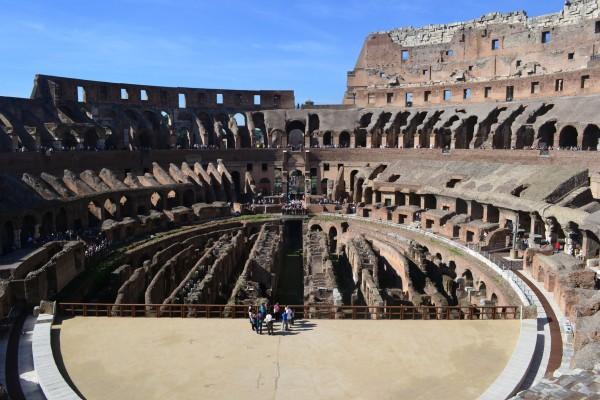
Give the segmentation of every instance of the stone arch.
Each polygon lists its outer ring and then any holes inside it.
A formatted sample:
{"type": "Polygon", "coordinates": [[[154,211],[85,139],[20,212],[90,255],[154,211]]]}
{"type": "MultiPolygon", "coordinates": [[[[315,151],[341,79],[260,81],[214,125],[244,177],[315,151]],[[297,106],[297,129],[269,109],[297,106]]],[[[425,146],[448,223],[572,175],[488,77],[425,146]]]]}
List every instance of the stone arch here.
{"type": "Polygon", "coordinates": [[[93,228],[99,227],[103,219],[102,216],[102,208],[97,204],[93,201],[91,201],[87,204],[88,214],[88,227],[93,228]]]}
{"type": "Polygon", "coordinates": [[[485,298],[487,297],[487,289],[486,285],[484,281],[480,281],[479,284],[478,288],[478,292],[480,297],[485,298]]]}
{"type": "Polygon", "coordinates": [[[328,131],[324,133],[323,138],[323,146],[325,147],[332,146],[333,144],[332,134],[331,131],[328,131]]]}
{"type": "Polygon", "coordinates": [[[321,194],[323,195],[327,195],[327,190],[328,180],[329,179],[325,178],[321,180],[320,186],[321,194]]]}
{"type": "Polygon", "coordinates": [[[493,292],[490,298],[490,302],[491,300],[492,305],[497,305],[498,303],[498,296],[494,293],[493,292]]]}
{"type": "Polygon", "coordinates": [[[535,131],[531,125],[522,125],[517,131],[516,136],[515,149],[522,149],[526,147],[530,147],[533,145],[535,138],[535,131]]]}
{"type": "Polygon", "coordinates": [[[294,150],[300,150],[304,145],[304,139],[306,128],[305,122],[298,120],[294,120],[287,123],[286,127],[287,139],[287,145],[294,150]]]}
{"type": "Polygon", "coordinates": [[[252,113],[252,120],[255,128],[254,131],[254,140],[255,146],[260,147],[267,147],[268,143],[267,136],[267,131],[265,123],[264,115],[262,112],[252,113]]]}
{"type": "Polygon", "coordinates": [[[458,198],[456,200],[456,213],[459,214],[467,214],[468,212],[468,207],[466,201],[462,199],[458,198]]]}
{"type": "Polygon", "coordinates": [[[271,194],[271,183],[269,179],[267,178],[263,178],[259,180],[258,186],[259,190],[262,194],[264,196],[270,196],[271,194]]]}
{"type": "Polygon", "coordinates": [[[346,233],[347,232],[349,228],[349,224],[346,222],[342,222],[341,226],[342,232],[342,233],[346,233]]]}
{"type": "Polygon", "coordinates": [[[591,124],[585,128],[583,135],[582,148],[584,150],[589,150],[594,151],[598,150],[598,146],[600,137],[600,129],[597,125],[591,124]]]}
{"type": "Polygon", "coordinates": [[[190,148],[193,141],[191,136],[190,131],[187,127],[181,127],[177,129],[176,142],[177,149],[178,148],[184,149],[188,149],[190,148]]]}
{"type": "Polygon", "coordinates": [[[542,144],[542,143],[547,147],[554,146],[554,136],[556,132],[556,121],[548,121],[541,126],[538,133],[539,143],[542,144]]]}
{"type": "Polygon", "coordinates": [[[329,249],[330,253],[336,253],[337,251],[337,229],[333,226],[331,226],[328,233],[329,243],[329,249]]]}
{"type": "Polygon", "coordinates": [[[576,128],[570,125],[566,125],[561,131],[559,137],[559,147],[563,148],[564,147],[577,147],[578,132],[576,128]]]}
{"type": "Polygon", "coordinates": [[[243,195],[241,187],[241,176],[239,171],[232,171],[231,174],[232,181],[234,189],[235,192],[240,200],[243,196],[243,195]]]}
{"type": "Polygon", "coordinates": [[[294,193],[299,195],[304,194],[305,190],[304,178],[304,174],[300,170],[296,169],[290,175],[290,180],[289,185],[290,193],[294,193]]]}
{"type": "Polygon", "coordinates": [[[50,236],[54,231],[54,217],[52,212],[48,211],[43,214],[41,223],[40,228],[40,235],[42,238],[46,238],[50,236]]]}
{"type": "Polygon", "coordinates": [[[339,147],[342,148],[346,148],[350,147],[351,142],[351,138],[349,132],[345,131],[344,131],[340,133],[339,138],[339,147]]]}
{"type": "Polygon", "coordinates": [[[186,189],[183,193],[183,206],[187,207],[191,207],[194,203],[195,202],[195,198],[194,191],[191,189],[186,189]]]}
{"type": "Polygon", "coordinates": [[[133,203],[124,195],[120,197],[119,202],[122,217],[126,217],[133,218],[134,216],[133,203]]]}
{"type": "Polygon", "coordinates": [[[179,206],[179,201],[177,193],[175,190],[170,190],[167,194],[167,209],[172,209],[178,206],[179,206]]]}
{"type": "Polygon", "coordinates": [[[323,231],[322,227],[318,224],[313,224],[312,226],[311,224],[310,231],[318,231],[322,232],[323,231]]]}
{"type": "Polygon", "coordinates": [[[363,186],[365,181],[365,177],[359,176],[356,180],[356,184],[354,190],[354,201],[358,203],[362,201],[363,190],[363,186]]]}
{"type": "Polygon", "coordinates": [[[284,133],[280,130],[276,129],[270,132],[270,145],[272,148],[276,148],[283,147],[284,143],[283,142],[284,133]]]}
{"type": "Polygon", "coordinates": [[[60,208],[55,218],[55,228],[57,232],[64,232],[69,229],[67,213],[65,209],[64,208],[60,208]]]}
{"type": "Polygon", "coordinates": [[[474,280],[473,275],[470,269],[465,269],[461,276],[464,279],[465,283],[465,287],[474,287],[474,280]]]}
{"type": "Polygon", "coordinates": [[[355,134],[355,146],[356,148],[363,147],[361,148],[367,147],[367,135],[365,130],[361,129],[359,129],[355,134]]]}

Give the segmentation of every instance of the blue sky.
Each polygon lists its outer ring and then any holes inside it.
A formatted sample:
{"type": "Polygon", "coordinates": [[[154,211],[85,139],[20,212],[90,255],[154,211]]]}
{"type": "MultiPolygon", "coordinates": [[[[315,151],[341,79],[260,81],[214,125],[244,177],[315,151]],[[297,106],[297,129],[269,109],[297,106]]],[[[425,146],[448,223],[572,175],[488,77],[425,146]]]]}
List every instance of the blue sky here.
{"type": "Polygon", "coordinates": [[[474,18],[491,11],[509,11],[523,9],[530,15],[538,15],[561,10],[564,0],[428,0],[222,0],[218,1],[190,0],[0,0],[0,95],[22,97],[30,96],[34,74],[38,73],[107,81],[170,86],[246,89],[294,89],[298,103],[310,99],[318,103],[339,103],[344,95],[346,72],[353,68],[364,39],[368,33],[407,25],[420,26],[432,23],[445,23],[474,18]]]}

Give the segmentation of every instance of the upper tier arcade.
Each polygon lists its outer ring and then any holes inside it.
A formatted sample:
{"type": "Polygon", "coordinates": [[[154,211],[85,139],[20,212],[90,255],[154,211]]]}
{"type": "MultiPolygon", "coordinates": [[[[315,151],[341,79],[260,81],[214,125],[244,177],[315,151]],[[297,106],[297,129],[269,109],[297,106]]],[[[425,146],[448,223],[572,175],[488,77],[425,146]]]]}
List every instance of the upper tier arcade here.
{"type": "Polygon", "coordinates": [[[597,76],[599,68],[597,51],[600,43],[600,2],[595,0],[566,1],[562,12],[536,17],[528,17],[524,11],[488,14],[471,21],[439,25],[430,25],[420,28],[407,27],[369,35],[365,41],[354,70],[348,73],[348,85],[344,103],[359,105],[417,105],[495,101],[590,94],[598,92],[597,76]]]}

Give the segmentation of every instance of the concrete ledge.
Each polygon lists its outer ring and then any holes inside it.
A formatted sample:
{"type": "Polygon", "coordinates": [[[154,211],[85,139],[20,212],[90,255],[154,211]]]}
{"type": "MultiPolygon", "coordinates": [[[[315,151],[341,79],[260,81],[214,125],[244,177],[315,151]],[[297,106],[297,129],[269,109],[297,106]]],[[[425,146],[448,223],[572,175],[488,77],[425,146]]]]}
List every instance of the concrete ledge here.
{"type": "Polygon", "coordinates": [[[39,384],[48,400],[77,400],[81,399],[66,382],[56,364],[53,354],[51,344],[51,330],[54,316],[49,314],[40,314],[37,319],[34,329],[33,334],[32,346],[34,366],[38,376],[39,384]]]}

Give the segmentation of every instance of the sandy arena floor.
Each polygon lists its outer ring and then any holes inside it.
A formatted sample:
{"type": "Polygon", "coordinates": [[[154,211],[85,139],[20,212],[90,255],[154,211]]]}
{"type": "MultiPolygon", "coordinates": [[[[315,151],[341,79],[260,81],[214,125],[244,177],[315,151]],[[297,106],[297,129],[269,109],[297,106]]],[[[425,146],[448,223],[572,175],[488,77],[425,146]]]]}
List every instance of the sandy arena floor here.
{"type": "Polygon", "coordinates": [[[88,399],[237,399],[241,400],[262,399],[394,399],[475,399],[490,385],[501,372],[511,356],[519,335],[519,321],[345,321],[315,320],[296,325],[291,333],[271,337],[255,335],[246,320],[87,318],[74,318],[63,322],[60,334],[61,351],[68,374],[82,394],[88,399]]]}

